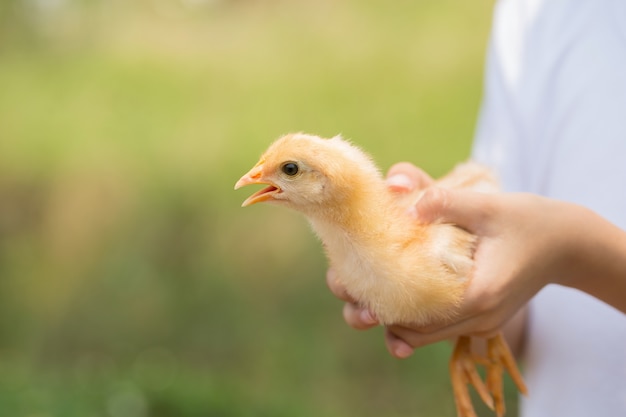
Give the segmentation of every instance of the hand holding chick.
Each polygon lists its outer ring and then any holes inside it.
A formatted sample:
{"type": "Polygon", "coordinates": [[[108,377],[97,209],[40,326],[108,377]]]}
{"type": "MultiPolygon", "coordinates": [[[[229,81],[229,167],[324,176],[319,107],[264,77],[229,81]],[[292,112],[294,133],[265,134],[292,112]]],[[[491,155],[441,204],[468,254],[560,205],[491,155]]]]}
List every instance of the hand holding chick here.
{"type": "MultiPolygon", "coordinates": [[[[468,232],[449,223],[418,223],[411,212],[422,192],[398,195],[389,190],[378,169],[368,155],[340,137],[326,139],[304,134],[292,134],[281,138],[271,145],[254,167],[236,183],[236,188],[251,184],[264,184],[268,186],[249,197],[242,205],[268,202],[292,208],[304,214],[323,243],[332,268],[349,296],[374,314],[379,322],[386,325],[417,327],[447,321],[456,316],[470,279],[476,237],[468,232]]],[[[488,359],[478,358],[472,353],[468,336],[459,337],[450,365],[451,375],[459,416],[475,417],[467,389],[467,383],[473,384],[484,402],[501,416],[504,412],[501,379],[503,369],[507,369],[522,392],[525,387],[504,339],[498,334],[488,339],[488,359]],[[488,372],[486,387],[474,368],[477,362],[485,365],[488,372]]],[[[453,172],[436,182],[439,187],[495,191],[495,180],[487,169],[476,164],[467,163],[458,166],[453,172]]]]}

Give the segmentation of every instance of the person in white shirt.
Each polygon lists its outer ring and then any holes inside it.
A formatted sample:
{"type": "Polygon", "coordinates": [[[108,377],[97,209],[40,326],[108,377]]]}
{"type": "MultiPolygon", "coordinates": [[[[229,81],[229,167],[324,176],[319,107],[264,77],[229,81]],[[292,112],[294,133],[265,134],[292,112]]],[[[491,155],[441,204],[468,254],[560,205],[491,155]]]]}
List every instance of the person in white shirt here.
{"type": "MultiPolygon", "coordinates": [[[[418,329],[391,327],[386,330],[386,342],[392,355],[401,358],[409,356],[414,348],[465,334],[485,336],[504,326],[511,346],[524,360],[524,371],[529,393],[521,402],[522,417],[626,416],[626,205],[626,0],[500,0],[496,5],[487,66],[485,92],[472,158],[495,168],[507,193],[491,195],[432,189],[418,202],[417,211],[420,221],[450,221],[479,235],[475,269],[459,315],[453,323],[437,323],[418,329]]],[[[423,187],[431,181],[425,173],[405,162],[390,169],[388,182],[397,189],[423,187]]],[[[352,303],[328,272],[329,287],[337,296],[347,300],[343,317],[352,327],[364,329],[378,324],[369,312],[352,303]]]]}

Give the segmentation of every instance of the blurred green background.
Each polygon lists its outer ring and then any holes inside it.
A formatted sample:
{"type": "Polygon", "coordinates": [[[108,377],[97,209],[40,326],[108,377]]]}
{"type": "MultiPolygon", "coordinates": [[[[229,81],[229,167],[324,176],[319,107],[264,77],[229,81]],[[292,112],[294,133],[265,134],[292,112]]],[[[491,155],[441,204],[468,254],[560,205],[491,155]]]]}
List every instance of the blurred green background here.
{"type": "Polygon", "coordinates": [[[384,347],[381,328],[361,333],[347,327],[341,317],[341,303],[332,297],[324,284],[325,262],[320,246],[298,214],[274,207],[239,208],[249,190],[233,192],[233,185],[274,138],[294,130],[329,136],[341,133],[372,153],[383,169],[400,160],[410,160],[437,176],[468,156],[481,93],[483,60],[493,2],[464,0],[373,2],[350,0],[1,0],[0,5],[0,416],[23,417],[382,416],[455,416],[446,367],[451,348],[446,343],[421,349],[406,362],[391,358],[384,347]]]}

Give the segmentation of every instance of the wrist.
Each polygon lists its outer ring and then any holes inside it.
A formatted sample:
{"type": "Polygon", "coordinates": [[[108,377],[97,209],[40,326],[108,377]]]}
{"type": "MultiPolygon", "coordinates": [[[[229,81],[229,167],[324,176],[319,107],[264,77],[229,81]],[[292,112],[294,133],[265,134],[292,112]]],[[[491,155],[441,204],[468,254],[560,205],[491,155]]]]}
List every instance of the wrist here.
{"type": "Polygon", "coordinates": [[[554,240],[550,245],[550,250],[554,251],[554,261],[551,267],[551,283],[581,289],[582,281],[589,278],[591,266],[589,258],[593,255],[593,249],[589,247],[590,234],[595,233],[595,223],[597,215],[584,207],[565,202],[553,201],[556,206],[552,212],[557,215],[552,220],[556,226],[553,230],[554,240]]]}

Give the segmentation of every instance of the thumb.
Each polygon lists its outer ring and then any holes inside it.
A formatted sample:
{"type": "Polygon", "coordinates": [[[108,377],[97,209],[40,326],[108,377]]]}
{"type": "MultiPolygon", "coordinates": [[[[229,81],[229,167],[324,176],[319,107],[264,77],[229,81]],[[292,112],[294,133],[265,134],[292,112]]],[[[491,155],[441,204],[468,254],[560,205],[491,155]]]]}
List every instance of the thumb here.
{"type": "Polygon", "coordinates": [[[478,227],[491,211],[491,201],[492,195],[473,191],[448,189],[435,187],[431,187],[424,191],[422,196],[417,202],[415,206],[418,220],[427,223],[450,223],[455,224],[471,232],[475,232],[478,227]]]}

